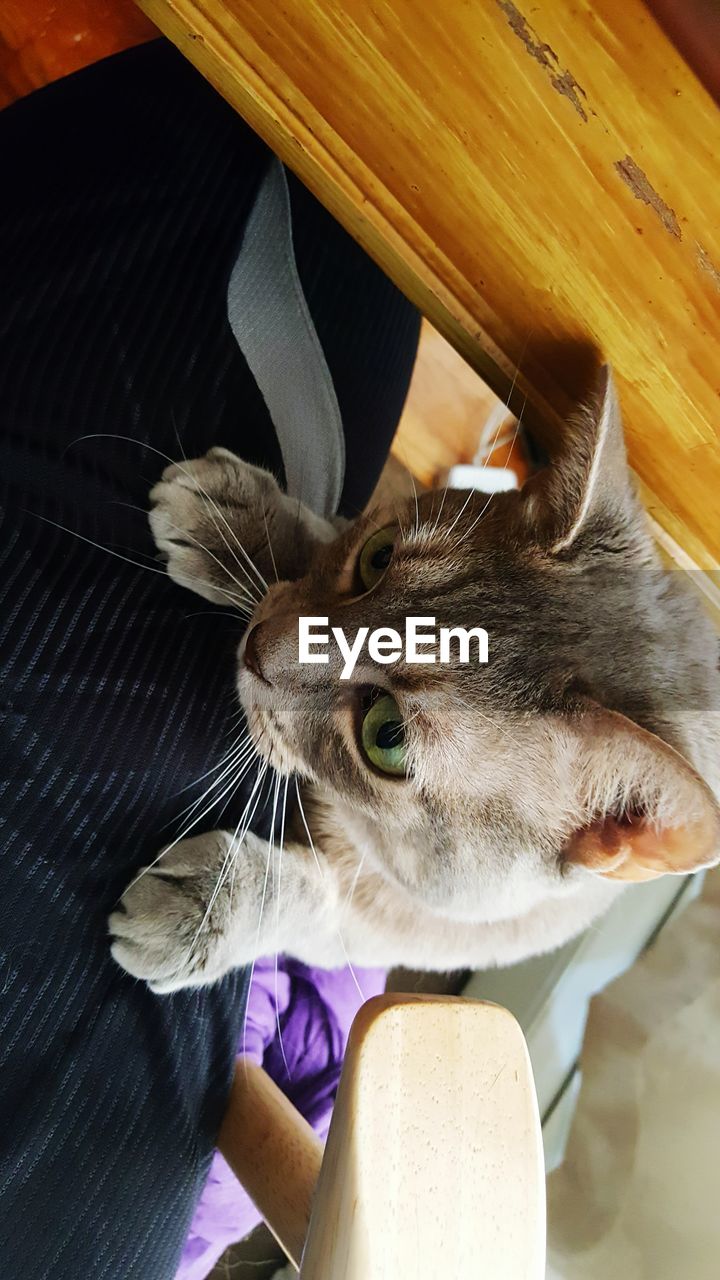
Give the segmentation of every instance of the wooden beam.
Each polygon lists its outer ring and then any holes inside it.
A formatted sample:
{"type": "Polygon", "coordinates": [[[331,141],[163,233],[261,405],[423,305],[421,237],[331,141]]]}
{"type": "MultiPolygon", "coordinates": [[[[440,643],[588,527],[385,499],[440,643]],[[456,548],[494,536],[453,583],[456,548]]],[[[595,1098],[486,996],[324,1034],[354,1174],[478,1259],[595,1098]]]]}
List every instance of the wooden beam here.
{"type": "Polygon", "coordinates": [[[141,0],[141,5],[502,395],[519,367],[514,407],[527,395],[540,420],[551,424],[581,392],[598,350],[616,366],[632,459],[653,518],[692,564],[711,572],[720,563],[720,444],[718,439],[720,314],[720,112],[639,0],[547,0],[531,9],[507,0],[450,0],[444,5],[402,0],[293,0],[141,0]]]}

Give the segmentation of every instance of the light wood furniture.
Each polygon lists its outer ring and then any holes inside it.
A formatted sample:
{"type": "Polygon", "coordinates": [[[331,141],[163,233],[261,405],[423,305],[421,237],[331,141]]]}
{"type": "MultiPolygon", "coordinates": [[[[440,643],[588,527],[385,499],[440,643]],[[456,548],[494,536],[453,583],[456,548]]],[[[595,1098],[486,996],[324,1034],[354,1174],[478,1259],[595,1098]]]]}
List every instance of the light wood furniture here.
{"type": "Polygon", "coordinates": [[[249,1059],[239,1059],[224,1120],[218,1138],[218,1146],[260,1213],[289,1257],[298,1264],[305,1243],[311,1208],[322,1162],[322,1145],[305,1119],[292,1105],[265,1071],[249,1059]]]}
{"type": "Polygon", "coordinates": [[[318,1175],[319,1149],[313,1133],[259,1068],[240,1061],[219,1146],[292,1260],[299,1265],[303,1245],[301,1280],[435,1280],[441,1275],[494,1280],[542,1280],[545,1269],[545,1203],[542,1143],[533,1079],[523,1035],[511,1014],[495,1005],[446,997],[384,996],[366,1002],[352,1028],[333,1119],[311,1211],[309,1193],[318,1175]]]}
{"type": "MultiPolygon", "coordinates": [[[[720,559],[720,446],[718,442],[718,341],[720,337],[720,112],[640,0],[547,0],[530,10],[510,0],[452,0],[444,6],[397,0],[292,0],[271,6],[264,0],[141,0],[142,7],[365,246],[497,391],[505,392],[518,372],[512,405],[519,410],[526,394],[541,431],[583,391],[595,347],[616,366],[632,460],[663,543],[681,564],[712,574],[720,559]]],[[[704,588],[718,600],[718,581],[707,580],[704,588]]]]}
{"type": "Polygon", "coordinates": [[[0,7],[0,109],[35,90],[108,56],[157,36],[157,30],[130,0],[71,0],[23,0],[2,0],[0,7]]]}

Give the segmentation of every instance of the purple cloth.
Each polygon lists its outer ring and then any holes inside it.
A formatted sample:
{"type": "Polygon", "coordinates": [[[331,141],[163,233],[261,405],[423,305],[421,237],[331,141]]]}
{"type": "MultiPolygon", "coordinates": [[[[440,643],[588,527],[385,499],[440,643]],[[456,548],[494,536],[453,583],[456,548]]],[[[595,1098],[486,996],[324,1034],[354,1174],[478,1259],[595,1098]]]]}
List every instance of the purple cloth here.
{"type": "MultiPolygon", "coordinates": [[[[376,969],[355,970],[356,983],[349,968],[331,971],[310,968],[294,960],[279,957],[276,965],[274,958],[256,962],[249,994],[245,1030],[237,1051],[260,1063],[323,1139],[327,1134],[349,1032],[353,1019],[363,1001],[384,990],[386,973],[376,969]]],[[[242,1239],[262,1220],[220,1153],[216,1152],[190,1227],[176,1280],[203,1280],[229,1245],[242,1239]]]]}

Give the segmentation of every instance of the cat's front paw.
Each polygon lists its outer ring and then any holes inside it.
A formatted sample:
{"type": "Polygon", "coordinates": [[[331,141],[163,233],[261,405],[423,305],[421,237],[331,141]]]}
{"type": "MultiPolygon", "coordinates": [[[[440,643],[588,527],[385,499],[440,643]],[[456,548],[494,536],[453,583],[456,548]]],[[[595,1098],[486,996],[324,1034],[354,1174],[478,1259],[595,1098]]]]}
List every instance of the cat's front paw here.
{"type": "Polygon", "coordinates": [[[129,885],[109,921],[113,959],[130,974],[146,980],[154,992],[162,993],[215,982],[231,969],[254,958],[259,908],[256,890],[262,842],[249,834],[243,842],[234,841],[229,833],[218,831],[181,841],[162,853],[154,865],[143,869],[129,885]]]}
{"type": "Polygon", "coordinates": [[[166,558],[168,573],[177,582],[215,603],[253,608],[265,591],[265,574],[269,563],[266,528],[272,523],[272,514],[282,496],[273,476],[259,468],[246,463],[225,448],[213,448],[204,457],[168,466],[150,493],[151,504],[150,523],[156,545],[166,558]]]}

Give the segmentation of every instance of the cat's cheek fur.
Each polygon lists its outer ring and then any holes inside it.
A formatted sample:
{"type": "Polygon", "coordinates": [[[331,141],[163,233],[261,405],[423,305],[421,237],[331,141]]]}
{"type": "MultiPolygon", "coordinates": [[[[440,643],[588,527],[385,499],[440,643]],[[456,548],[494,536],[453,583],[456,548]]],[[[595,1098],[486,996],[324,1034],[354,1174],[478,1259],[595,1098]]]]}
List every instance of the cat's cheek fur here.
{"type": "Polygon", "coordinates": [[[451,824],[445,838],[432,826],[417,819],[409,835],[396,817],[385,816],[384,822],[351,806],[345,801],[336,800],[339,830],[354,848],[363,852],[364,865],[375,870],[406,899],[425,909],[429,915],[480,930],[489,924],[525,915],[547,899],[571,897],[585,874],[576,870],[571,877],[562,875],[555,860],[545,861],[529,844],[523,855],[504,849],[501,837],[493,842],[491,834],[479,831],[474,834],[451,824]]]}
{"type": "Polygon", "coordinates": [[[571,899],[546,901],[527,914],[486,925],[468,924],[426,914],[415,905],[405,918],[394,912],[392,926],[383,928],[376,916],[342,930],[349,957],[358,965],[403,965],[409,968],[440,972],[470,968],[479,969],[507,966],[561,947],[603,915],[623,891],[623,887],[588,877],[587,881],[571,899]]]}
{"type": "Polygon", "coordinates": [[[269,697],[257,677],[244,667],[242,659],[244,642],[240,645],[236,688],[240,703],[245,714],[248,730],[258,755],[283,777],[299,774],[308,780],[317,781],[317,775],[305,756],[298,751],[293,741],[292,723],[288,719],[288,698],[269,697]]]}

